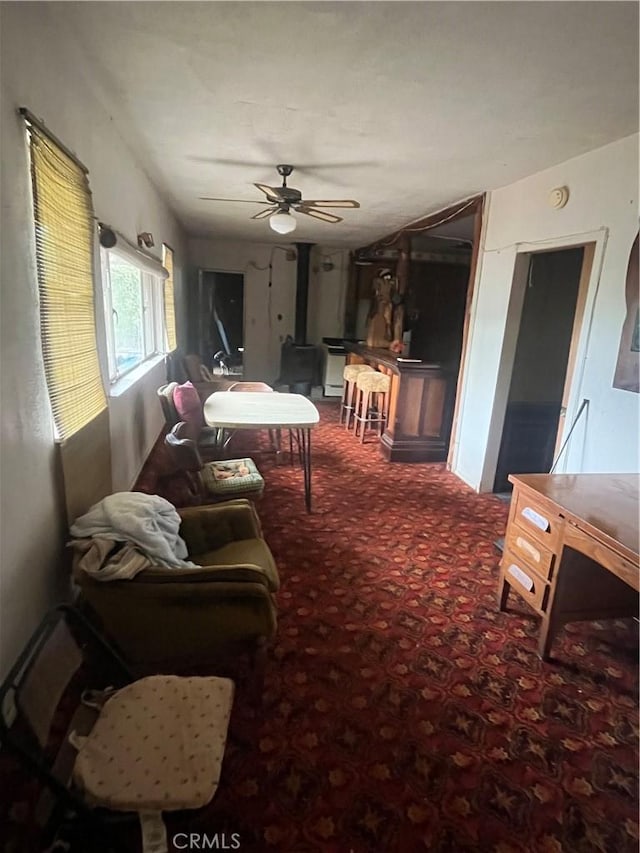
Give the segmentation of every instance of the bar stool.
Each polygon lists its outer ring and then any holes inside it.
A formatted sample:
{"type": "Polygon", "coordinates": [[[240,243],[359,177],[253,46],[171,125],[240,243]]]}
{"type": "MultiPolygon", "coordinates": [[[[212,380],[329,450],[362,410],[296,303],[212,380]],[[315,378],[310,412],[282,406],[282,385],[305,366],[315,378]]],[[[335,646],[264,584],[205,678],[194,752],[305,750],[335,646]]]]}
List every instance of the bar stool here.
{"type": "Polygon", "coordinates": [[[346,421],[346,429],[349,429],[350,425],[351,416],[354,411],[354,400],[356,388],[356,379],[358,375],[364,372],[375,372],[374,368],[366,364],[353,364],[344,366],[343,375],[344,382],[339,421],[341,424],[344,416],[346,421]]]}
{"type": "Polygon", "coordinates": [[[367,427],[377,427],[379,436],[381,436],[387,418],[388,402],[391,380],[389,375],[376,371],[362,372],[357,376],[356,383],[357,393],[354,416],[355,424],[355,435],[358,436],[358,426],[360,426],[360,440],[363,444],[367,427]]]}

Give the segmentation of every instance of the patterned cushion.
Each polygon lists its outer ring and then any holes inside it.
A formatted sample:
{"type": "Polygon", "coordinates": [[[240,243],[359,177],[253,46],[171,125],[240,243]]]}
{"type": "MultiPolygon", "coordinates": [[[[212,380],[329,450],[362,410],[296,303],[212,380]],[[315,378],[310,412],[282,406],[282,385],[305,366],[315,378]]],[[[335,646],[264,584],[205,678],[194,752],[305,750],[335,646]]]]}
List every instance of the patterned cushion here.
{"type": "Polygon", "coordinates": [[[346,365],[343,370],[343,377],[346,382],[353,382],[360,373],[375,370],[370,365],[362,364],[355,364],[351,365],[346,365]]]}
{"type": "Polygon", "coordinates": [[[210,677],[151,676],[137,681],[121,689],[106,702],[93,729],[79,750],[73,772],[75,783],[84,790],[89,802],[123,811],[191,809],[201,807],[211,800],[218,785],[235,685],[229,679],[210,677]]]}
{"type": "Polygon", "coordinates": [[[214,495],[236,493],[261,492],[264,487],[264,481],[252,459],[246,458],[207,463],[202,469],[201,474],[204,485],[208,492],[214,495]]]}
{"type": "Polygon", "coordinates": [[[373,392],[387,392],[390,387],[390,376],[377,371],[365,372],[359,374],[356,380],[356,385],[358,389],[373,392]]]}

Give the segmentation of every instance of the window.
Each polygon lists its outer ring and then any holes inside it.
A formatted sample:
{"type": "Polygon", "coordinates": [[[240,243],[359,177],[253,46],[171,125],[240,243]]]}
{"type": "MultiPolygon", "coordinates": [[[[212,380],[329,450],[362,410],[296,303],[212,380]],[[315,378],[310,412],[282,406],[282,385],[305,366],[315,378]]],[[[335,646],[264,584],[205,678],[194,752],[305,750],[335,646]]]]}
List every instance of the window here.
{"type": "Polygon", "coordinates": [[[95,329],[93,263],[93,211],[86,169],[37,125],[26,109],[21,111],[27,125],[32,183],[42,348],[47,385],[58,439],[66,439],[94,420],[107,406],[99,365],[95,329]]]}
{"type": "Polygon", "coordinates": [[[115,381],[153,355],[166,351],[162,297],[162,276],[148,268],[146,263],[140,262],[130,253],[113,249],[102,252],[103,285],[108,346],[110,381],[115,381]]]}
{"type": "Polygon", "coordinates": [[[174,270],[173,257],[173,250],[167,245],[163,243],[163,265],[167,271],[168,275],[165,281],[164,288],[164,302],[165,320],[167,340],[167,351],[171,352],[176,349],[177,345],[175,310],[174,280],[173,275],[174,270]]]}

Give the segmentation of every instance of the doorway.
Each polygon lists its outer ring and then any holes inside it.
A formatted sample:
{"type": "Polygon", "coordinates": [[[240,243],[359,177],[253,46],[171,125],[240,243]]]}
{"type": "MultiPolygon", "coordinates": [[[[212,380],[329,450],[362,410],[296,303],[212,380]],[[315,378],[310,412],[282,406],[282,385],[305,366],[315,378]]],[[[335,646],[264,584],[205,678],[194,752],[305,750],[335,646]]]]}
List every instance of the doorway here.
{"type": "Polygon", "coordinates": [[[234,373],[242,368],[244,348],[244,277],[242,273],[221,272],[209,270],[200,270],[196,312],[198,343],[198,349],[204,364],[216,366],[223,363],[225,367],[233,368],[234,373]]]}
{"type": "Polygon", "coordinates": [[[499,493],[512,491],[507,475],[522,473],[548,473],[552,466],[563,424],[581,320],[592,255],[591,247],[580,246],[571,248],[530,254],[522,308],[493,491],[499,493]]]}

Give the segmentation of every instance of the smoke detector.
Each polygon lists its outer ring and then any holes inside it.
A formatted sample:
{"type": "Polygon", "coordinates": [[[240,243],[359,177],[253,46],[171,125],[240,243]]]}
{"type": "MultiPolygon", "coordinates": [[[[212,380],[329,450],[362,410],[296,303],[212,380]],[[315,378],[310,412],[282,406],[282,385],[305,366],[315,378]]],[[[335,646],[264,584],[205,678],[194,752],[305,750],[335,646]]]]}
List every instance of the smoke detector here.
{"type": "Polygon", "coordinates": [[[557,187],[551,190],[548,200],[551,207],[555,209],[561,209],[567,204],[569,197],[569,189],[566,185],[561,187],[557,187]]]}

